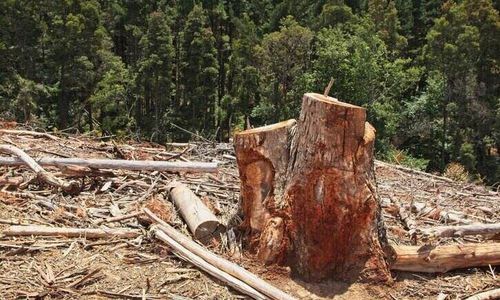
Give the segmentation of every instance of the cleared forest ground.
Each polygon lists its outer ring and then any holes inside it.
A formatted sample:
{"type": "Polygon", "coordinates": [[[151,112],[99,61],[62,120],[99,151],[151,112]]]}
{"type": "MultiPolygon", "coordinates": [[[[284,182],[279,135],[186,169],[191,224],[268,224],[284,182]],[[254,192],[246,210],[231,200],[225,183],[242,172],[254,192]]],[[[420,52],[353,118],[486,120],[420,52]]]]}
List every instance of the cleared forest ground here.
{"type": "MultiPolygon", "coordinates": [[[[109,218],[136,212],[146,205],[188,236],[188,229],[168,201],[167,186],[174,179],[186,184],[211,207],[218,217],[230,228],[241,222],[239,211],[239,180],[232,145],[194,142],[187,145],[162,145],[133,141],[117,142],[88,135],[58,134],[56,139],[6,133],[0,133],[1,144],[10,144],[22,149],[32,157],[65,157],[219,162],[219,171],[217,175],[144,171],[104,171],[45,168],[58,177],[74,179],[82,183],[83,190],[77,195],[63,194],[37,182],[28,167],[0,167],[0,231],[17,224],[28,224],[85,228],[127,228],[140,230],[143,234],[134,239],[96,239],[49,237],[9,237],[0,235],[0,298],[7,299],[30,297],[42,297],[46,299],[103,299],[110,298],[133,299],[236,299],[244,297],[187,263],[175,257],[167,246],[148,233],[148,223],[145,217],[131,218],[111,223],[109,218]]],[[[211,250],[248,269],[294,296],[305,299],[435,299],[440,293],[447,294],[449,299],[459,299],[486,289],[500,286],[495,267],[475,268],[452,271],[442,274],[429,274],[406,272],[393,272],[394,281],[393,285],[352,284],[330,281],[314,284],[291,279],[288,268],[260,265],[254,261],[251,254],[240,248],[241,241],[239,232],[234,229],[234,238],[211,244],[211,250]]],[[[500,222],[500,193],[478,185],[457,183],[441,177],[410,171],[383,163],[376,163],[376,171],[379,197],[382,203],[389,241],[396,244],[412,244],[410,236],[399,218],[395,203],[410,205],[418,202],[434,208],[434,213],[423,215],[413,214],[419,229],[451,221],[440,219],[440,211],[459,213],[462,217],[483,223],[500,222]]],[[[474,237],[448,238],[430,242],[435,244],[460,243],[485,243],[489,241],[474,237]]],[[[418,239],[416,244],[421,245],[427,242],[418,239]]]]}

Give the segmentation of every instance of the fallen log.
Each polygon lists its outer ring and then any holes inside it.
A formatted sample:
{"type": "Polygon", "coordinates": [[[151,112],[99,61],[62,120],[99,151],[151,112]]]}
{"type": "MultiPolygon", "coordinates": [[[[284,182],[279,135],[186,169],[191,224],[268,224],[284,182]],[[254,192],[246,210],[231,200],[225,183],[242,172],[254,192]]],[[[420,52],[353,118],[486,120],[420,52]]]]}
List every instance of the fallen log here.
{"type": "Polygon", "coordinates": [[[490,265],[494,266],[500,264],[500,243],[479,243],[477,244],[445,245],[437,246],[426,245],[422,246],[391,245],[394,251],[393,261],[389,267],[393,270],[432,273],[440,273],[449,271],[455,269],[486,266],[490,265]]]}
{"type": "Polygon", "coordinates": [[[253,288],[271,299],[288,300],[296,299],[289,295],[243,268],[209,251],[200,245],[191,240],[163,221],[156,216],[149,210],[145,207],[144,211],[150,218],[160,224],[158,227],[162,231],[176,242],[208,263],[219,269],[244,282],[253,288]]]}
{"type": "Polygon", "coordinates": [[[221,233],[225,232],[225,226],[218,221],[217,217],[212,212],[185,184],[179,183],[171,184],[170,197],[196,239],[205,244],[209,242],[214,238],[219,238],[221,233]]]}
{"type": "MultiPolygon", "coordinates": [[[[132,161],[132,160],[95,159],[71,158],[62,158],[44,157],[36,160],[40,165],[47,166],[53,166],[60,167],[69,165],[73,165],[98,169],[119,169],[141,171],[156,171],[179,172],[204,172],[213,173],[217,172],[217,163],[207,162],[171,162],[161,161],[139,160],[132,161]]],[[[18,158],[0,157],[0,165],[15,166],[24,164],[22,160],[18,158]]]]}
{"type": "Polygon", "coordinates": [[[316,281],[328,278],[346,281],[362,280],[369,281],[391,281],[390,273],[384,258],[383,248],[387,241],[381,216],[381,211],[377,196],[373,165],[373,150],[375,139],[375,130],[366,120],[366,109],[319,94],[308,93],[303,96],[301,112],[298,121],[290,120],[237,133],[234,138],[234,145],[241,182],[241,191],[244,220],[242,226],[248,233],[249,248],[257,253],[258,257],[265,263],[282,263],[290,266],[294,274],[307,281],[316,281]]]}
{"type": "Polygon", "coordinates": [[[81,188],[79,182],[75,181],[71,181],[67,182],[63,180],[56,177],[44,169],[32,158],[22,150],[14,146],[8,145],[0,145],[0,152],[11,154],[17,156],[17,158],[11,158],[14,160],[18,161],[23,165],[27,165],[36,174],[37,178],[50,185],[56,187],[60,188],[64,191],[70,194],[74,194],[79,192],[81,188]]]}
{"type": "Polygon", "coordinates": [[[0,133],[8,134],[21,135],[28,135],[36,137],[44,137],[53,140],[59,140],[59,138],[53,135],[46,133],[32,131],[22,130],[1,129],[0,129],[0,133]]]}
{"type": "Polygon", "coordinates": [[[159,228],[153,228],[153,230],[155,237],[164,242],[169,246],[178,257],[189,262],[204,271],[246,295],[250,296],[254,299],[268,299],[267,297],[242,281],[220,270],[204,260],[178,243],[159,228]]]}
{"type": "Polygon", "coordinates": [[[457,226],[439,226],[428,228],[418,230],[419,233],[428,238],[451,237],[460,237],[470,235],[492,235],[500,233],[500,223],[496,223],[492,224],[476,224],[457,226]]]}
{"type": "Polygon", "coordinates": [[[80,237],[92,239],[95,238],[134,238],[140,235],[142,233],[137,230],[126,229],[122,228],[111,228],[107,229],[97,228],[80,228],[58,227],[53,227],[38,225],[31,225],[23,226],[13,225],[2,231],[3,234],[7,236],[53,236],[76,237],[80,237]]]}
{"type": "Polygon", "coordinates": [[[500,299],[500,288],[495,289],[481,292],[466,298],[463,300],[489,300],[500,299]]]}

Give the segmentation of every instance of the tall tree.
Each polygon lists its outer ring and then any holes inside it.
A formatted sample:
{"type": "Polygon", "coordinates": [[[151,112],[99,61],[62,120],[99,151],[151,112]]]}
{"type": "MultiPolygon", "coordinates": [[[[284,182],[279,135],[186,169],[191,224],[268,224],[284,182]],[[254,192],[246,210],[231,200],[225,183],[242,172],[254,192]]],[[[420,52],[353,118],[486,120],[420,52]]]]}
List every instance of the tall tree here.
{"type": "Polygon", "coordinates": [[[232,121],[240,125],[246,125],[250,123],[249,119],[253,108],[260,99],[260,90],[259,52],[261,49],[258,47],[259,39],[257,35],[257,29],[254,23],[247,14],[243,14],[241,18],[234,20],[237,35],[232,44],[232,52],[229,63],[230,65],[228,77],[231,83],[229,93],[229,98],[226,98],[227,102],[227,119],[229,128],[232,121]],[[238,123],[237,117],[242,118],[238,123]]]}
{"type": "Polygon", "coordinates": [[[73,1],[57,2],[47,1],[48,13],[48,33],[47,44],[50,45],[48,50],[50,62],[50,67],[57,76],[54,80],[58,82],[59,92],[57,96],[58,118],[58,124],[61,129],[71,125],[81,125],[82,108],[86,109],[89,119],[93,119],[91,108],[86,100],[90,95],[93,85],[97,82],[95,70],[97,62],[97,50],[102,49],[107,34],[102,24],[99,2],[92,0],[71,0],[73,1]]]}
{"type": "Polygon", "coordinates": [[[129,105],[131,96],[132,82],[129,71],[119,57],[113,54],[110,48],[98,50],[99,64],[96,71],[99,79],[89,99],[90,104],[92,105],[93,115],[100,125],[101,131],[108,133],[114,133],[119,135],[123,135],[129,133],[133,127],[134,123],[131,115],[132,111],[129,105]]]}
{"type": "Polygon", "coordinates": [[[307,76],[309,80],[308,90],[322,90],[332,77],[335,81],[331,91],[333,96],[350,103],[367,107],[369,121],[377,128],[378,136],[378,149],[382,151],[387,150],[398,130],[400,120],[399,115],[402,109],[400,104],[408,90],[414,88],[416,82],[419,78],[420,70],[409,66],[409,60],[397,59],[393,60],[388,49],[379,36],[375,34],[369,20],[362,20],[359,24],[348,26],[339,26],[329,29],[324,29],[318,33],[317,57],[313,65],[313,70],[307,76]]]}
{"type": "Polygon", "coordinates": [[[190,129],[204,131],[207,133],[214,133],[217,122],[217,89],[218,71],[217,54],[215,46],[215,38],[208,24],[207,16],[201,5],[195,5],[187,18],[186,25],[184,29],[183,44],[182,48],[183,52],[181,66],[182,101],[179,113],[178,120],[183,126],[190,129]]]}
{"type": "Polygon", "coordinates": [[[368,0],[368,12],[375,26],[375,28],[381,38],[391,50],[402,50],[407,44],[406,38],[400,34],[401,27],[395,1],[389,0],[368,0]]]}
{"type": "Polygon", "coordinates": [[[155,134],[160,134],[166,125],[165,118],[172,109],[173,84],[172,80],[173,72],[174,48],[172,42],[172,34],[169,25],[170,21],[165,13],[161,11],[155,11],[149,15],[146,34],[141,38],[140,45],[143,50],[142,56],[138,63],[139,67],[137,79],[137,84],[140,94],[137,101],[136,120],[147,132],[154,130],[155,134]],[[144,118],[144,116],[153,116],[153,118],[144,118]]]}
{"type": "Polygon", "coordinates": [[[319,18],[317,27],[320,28],[327,27],[331,26],[332,27],[336,25],[346,23],[354,20],[355,16],[353,13],[351,8],[345,4],[342,0],[334,1],[332,3],[328,3],[323,6],[321,13],[319,18]]]}
{"type": "Polygon", "coordinates": [[[440,104],[442,123],[441,156],[441,168],[450,161],[459,160],[471,171],[478,167],[485,170],[486,162],[490,160],[487,154],[487,148],[491,147],[492,133],[495,117],[494,109],[497,104],[498,88],[498,78],[497,71],[498,53],[488,48],[497,46],[500,41],[499,34],[500,26],[498,13],[493,7],[491,0],[477,1],[464,0],[458,4],[454,2],[447,2],[443,7],[444,11],[443,16],[436,20],[434,25],[427,35],[427,44],[424,49],[429,69],[439,71],[444,81],[444,96],[440,104]]]}
{"type": "Polygon", "coordinates": [[[311,30],[302,26],[292,17],[288,16],[281,21],[280,30],[269,34],[265,35],[262,42],[263,60],[262,66],[267,98],[268,101],[261,103],[257,109],[262,110],[258,114],[273,118],[267,121],[276,121],[283,117],[291,116],[291,111],[298,106],[299,99],[290,99],[289,93],[293,88],[295,80],[305,72],[310,64],[311,46],[313,35],[311,30]]]}

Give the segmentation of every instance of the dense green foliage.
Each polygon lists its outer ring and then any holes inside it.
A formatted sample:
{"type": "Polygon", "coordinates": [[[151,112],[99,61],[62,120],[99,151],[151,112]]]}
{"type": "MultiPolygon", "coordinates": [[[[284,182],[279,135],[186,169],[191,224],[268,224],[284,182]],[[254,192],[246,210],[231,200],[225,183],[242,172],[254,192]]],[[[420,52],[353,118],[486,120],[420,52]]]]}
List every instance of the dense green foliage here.
{"type": "Polygon", "coordinates": [[[298,116],[303,92],[321,92],[332,77],[335,81],[330,94],[344,101],[367,107],[370,122],[377,128],[377,153],[387,159],[434,171],[442,171],[451,162],[459,162],[470,174],[493,183],[500,181],[499,149],[500,145],[500,21],[497,2],[490,0],[331,0],[309,1],[285,0],[252,0],[170,1],[70,0],[58,1],[3,0],[0,6],[0,117],[21,122],[33,122],[50,130],[70,128],[107,134],[132,135],[159,141],[189,139],[188,130],[211,139],[226,140],[236,131],[298,116]]]}

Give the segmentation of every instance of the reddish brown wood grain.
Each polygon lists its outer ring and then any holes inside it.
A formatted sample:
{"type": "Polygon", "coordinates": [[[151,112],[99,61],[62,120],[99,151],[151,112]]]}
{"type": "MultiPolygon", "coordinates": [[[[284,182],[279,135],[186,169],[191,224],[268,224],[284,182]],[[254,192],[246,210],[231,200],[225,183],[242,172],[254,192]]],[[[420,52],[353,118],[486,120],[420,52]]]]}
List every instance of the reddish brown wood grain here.
{"type": "Polygon", "coordinates": [[[366,112],[364,108],[340,102],[335,99],[317,94],[305,94],[299,121],[291,120],[264,127],[242,132],[235,136],[235,148],[242,186],[242,195],[245,218],[243,226],[249,233],[250,249],[257,249],[258,257],[266,263],[276,262],[290,265],[294,273],[306,280],[319,280],[330,277],[342,280],[364,279],[374,281],[385,281],[391,279],[385,261],[380,241],[385,242],[380,216],[380,207],[377,199],[373,166],[373,146],[375,138],[375,130],[366,120],[366,112]]]}

